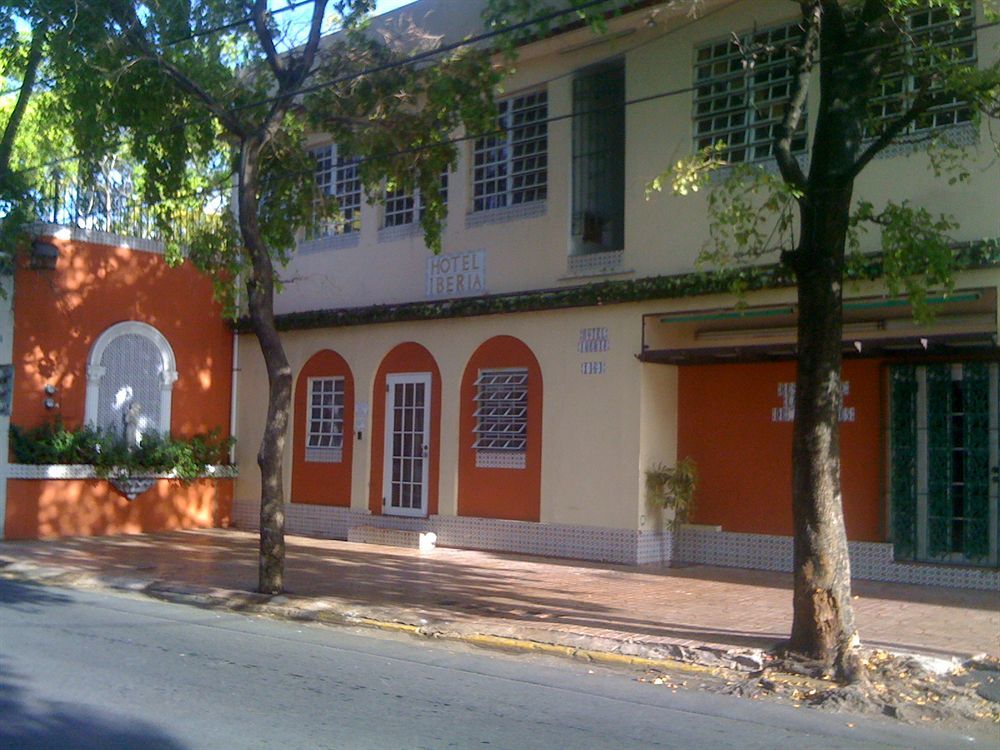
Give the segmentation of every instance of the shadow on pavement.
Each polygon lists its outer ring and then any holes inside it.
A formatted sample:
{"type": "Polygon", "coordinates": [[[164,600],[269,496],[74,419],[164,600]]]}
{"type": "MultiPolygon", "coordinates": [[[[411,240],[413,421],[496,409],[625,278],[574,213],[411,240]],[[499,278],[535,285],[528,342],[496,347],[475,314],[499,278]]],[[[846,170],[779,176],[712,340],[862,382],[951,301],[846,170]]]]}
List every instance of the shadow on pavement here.
{"type": "Polygon", "coordinates": [[[6,660],[0,657],[0,747],[19,750],[109,750],[123,748],[141,748],[145,750],[187,750],[185,746],[172,739],[157,728],[135,719],[96,715],[92,707],[76,703],[35,700],[21,684],[25,681],[10,670],[6,660]]]}
{"type": "Polygon", "coordinates": [[[29,611],[32,605],[43,605],[64,604],[70,601],[69,597],[56,589],[38,584],[27,584],[10,581],[0,581],[0,605],[29,611]]]}

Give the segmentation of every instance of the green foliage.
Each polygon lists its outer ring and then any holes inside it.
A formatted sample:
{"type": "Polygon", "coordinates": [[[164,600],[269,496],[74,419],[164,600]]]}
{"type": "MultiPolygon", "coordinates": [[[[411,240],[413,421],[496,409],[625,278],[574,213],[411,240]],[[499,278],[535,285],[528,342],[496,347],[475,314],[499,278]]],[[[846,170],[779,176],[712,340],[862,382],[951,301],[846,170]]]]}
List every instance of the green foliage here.
{"type": "Polygon", "coordinates": [[[926,304],[927,291],[935,288],[950,291],[954,288],[953,273],[956,267],[954,244],[947,235],[958,226],[952,218],[943,215],[935,216],[924,208],[914,206],[906,201],[899,203],[888,200],[881,211],[876,212],[871,202],[861,200],[851,218],[851,231],[848,238],[849,246],[855,251],[849,258],[850,263],[863,262],[855,249],[859,246],[858,233],[868,226],[874,225],[880,227],[882,264],[885,284],[894,296],[904,292],[909,298],[917,321],[926,322],[931,318],[931,310],[926,304]]]}
{"type": "Polygon", "coordinates": [[[654,464],[646,473],[647,502],[651,507],[669,509],[673,510],[673,517],[666,523],[671,530],[676,530],[683,524],[688,522],[693,512],[699,479],[697,465],[691,457],[686,457],[671,467],[661,463],[654,464]]]}
{"type": "Polygon", "coordinates": [[[505,32],[496,38],[496,46],[513,58],[518,46],[547,36],[556,30],[583,24],[589,25],[596,33],[604,33],[607,29],[607,17],[621,14],[621,8],[627,4],[619,0],[561,0],[557,2],[546,2],[542,0],[490,0],[483,14],[484,24],[488,30],[505,32]]]}
{"type": "Polygon", "coordinates": [[[206,466],[228,463],[228,452],[234,440],[221,438],[218,430],[186,440],[174,439],[155,433],[144,434],[140,446],[130,447],[121,435],[113,431],[86,426],[76,430],[69,430],[59,420],[36,428],[26,430],[13,425],[10,429],[10,447],[16,462],[26,464],[77,464],[92,465],[99,477],[115,477],[169,474],[186,483],[205,476],[206,466]]]}

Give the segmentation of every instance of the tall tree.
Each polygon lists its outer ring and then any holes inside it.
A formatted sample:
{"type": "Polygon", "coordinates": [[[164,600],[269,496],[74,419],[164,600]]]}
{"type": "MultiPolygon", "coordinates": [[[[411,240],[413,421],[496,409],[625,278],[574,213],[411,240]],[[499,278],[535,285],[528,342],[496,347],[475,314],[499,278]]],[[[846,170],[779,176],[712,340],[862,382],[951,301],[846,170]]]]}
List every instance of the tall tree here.
{"type": "Polygon", "coordinates": [[[487,129],[495,114],[491,93],[498,79],[487,55],[470,47],[435,56],[427,52],[437,42],[416,36],[392,38],[372,32],[368,22],[375,0],[316,0],[309,5],[307,32],[295,35],[301,17],[269,10],[266,0],[236,3],[226,0],[147,2],[79,0],[89,20],[79,42],[93,48],[95,34],[103,40],[100,52],[91,57],[92,79],[72,81],[81,112],[77,138],[82,149],[97,154],[124,140],[144,171],[144,198],[160,206],[161,228],[176,253],[183,243],[187,257],[216,276],[220,289],[231,291],[234,278],[242,282],[247,316],[261,348],[269,383],[265,428],[257,456],[261,477],[259,590],[277,594],[284,586],[284,506],[282,462],[289,420],[292,374],[274,319],[273,303],[281,266],[288,258],[300,227],[329,219],[337,212],[336,202],[323,194],[313,178],[315,164],[305,148],[309,132],[327,132],[335,138],[339,153],[361,158],[361,176],[370,196],[380,196],[384,179],[404,189],[418,185],[428,205],[423,220],[429,246],[438,249],[443,208],[437,187],[442,170],[456,160],[452,134],[462,125],[475,132],[487,129]],[[234,174],[235,202],[228,210],[212,209],[210,196],[178,196],[193,167],[213,168],[216,181],[234,174]],[[171,208],[187,210],[194,222],[180,222],[171,208]],[[332,24],[339,33],[324,38],[332,24]]]}
{"type": "MultiPolygon", "coordinates": [[[[964,150],[950,143],[934,112],[975,111],[977,115],[996,116],[1000,67],[996,59],[981,68],[969,53],[969,38],[976,33],[974,4],[966,0],[911,1],[907,0],[802,0],[799,38],[780,52],[792,55],[793,86],[773,147],[781,178],[769,175],[761,167],[741,166],[714,184],[707,175],[727,164],[725,147],[716,144],[665,175],[681,195],[702,187],[711,191],[712,244],[704,257],[713,262],[745,261],[776,253],[796,279],[799,316],[797,327],[798,360],[792,454],[792,500],[794,535],[794,596],[790,651],[835,665],[843,680],[863,680],[858,649],[859,639],[851,603],[851,574],[841,497],[839,430],[843,292],[846,271],[860,247],[859,233],[870,227],[881,232],[881,278],[892,293],[908,292],[918,317],[928,288],[951,288],[955,254],[948,233],[956,227],[952,220],[906,202],[887,199],[882,207],[855,198],[855,181],[872,160],[894,143],[931,149],[931,163],[941,178],[966,179],[964,150]],[[807,98],[817,83],[819,102],[807,167],[802,167],[792,147],[805,122],[807,98]],[[876,111],[872,104],[883,100],[885,79],[903,66],[914,86],[898,108],[876,111]],[[797,230],[795,246],[781,246],[780,239],[797,230]]],[[[773,48],[748,46],[744,51],[747,67],[776,53],[773,48]]]]}
{"type": "MultiPolygon", "coordinates": [[[[794,595],[790,651],[834,666],[845,681],[863,680],[858,648],[859,639],[851,604],[850,564],[841,497],[839,431],[841,400],[842,294],[846,270],[860,247],[859,235],[869,227],[881,231],[881,276],[891,292],[908,292],[918,316],[926,313],[921,303],[931,286],[950,286],[955,252],[947,234],[956,227],[952,220],[908,203],[888,200],[880,207],[854,198],[856,178],[885,149],[900,142],[931,149],[933,167],[942,179],[966,180],[964,150],[948,142],[933,114],[962,102],[979,116],[998,116],[1000,65],[995,58],[984,66],[968,55],[968,43],[953,43],[946,26],[974,33],[975,15],[973,0],[798,0],[800,35],[780,48],[750,44],[743,49],[747,71],[774,54],[790,54],[793,85],[773,145],[779,176],[753,165],[730,165],[723,144],[712,145],[651,182],[651,191],[670,184],[677,194],[708,190],[712,237],[700,259],[710,264],[759,262],[772,253],[796,278],[798,301],[797,347],[798,357],[792,461],[792,508],[794,535],[794,595]],[[874,112],[886,76],[905,72],[914,85],[898,109],[874,112]],[[803,131],[808,96],[819,96],[807,169],[801,166],[794,145],[803,131]],[[932,30],[926,33],[912,23],[917,13],[932,30]],[[794,246],[781,246],[780,241],[797,232],[794,246]]],[[[527,0],[490,0],[493,25],[512,25],[538,12],[540,3],[527,0]]],[[[599,31],[607,15],[630,9],[635,3],[564,0],[599,31]]],[[[691,11],[696,17],[700,6],[692,0],[691,11]]],[[[532,38],[524,31],[517,42],[532,38]]]]}

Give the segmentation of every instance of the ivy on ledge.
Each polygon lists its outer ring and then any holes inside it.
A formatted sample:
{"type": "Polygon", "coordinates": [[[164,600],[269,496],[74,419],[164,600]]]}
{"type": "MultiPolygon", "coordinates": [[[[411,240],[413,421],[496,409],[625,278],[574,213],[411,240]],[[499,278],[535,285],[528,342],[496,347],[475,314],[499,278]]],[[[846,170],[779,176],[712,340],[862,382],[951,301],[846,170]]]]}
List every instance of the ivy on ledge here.
{"type": "MultiPolygon", "coordinates": [[[[721,293],[739,293],[795,286],[792,272],[780,263],[731,269],[649,277],[640,279],[593,282],[576,286],[441,300],[297,312],[276,316],[277,329],[286,331],[395,322],[411,322],[497,314],[540,311],[679,298],[721,293]]],[[[1000,239],[989,239],[955,246],[955,270],[967,270],[1000,267],[1000,239]]],[[[859,262],[849,263],[846,276],[849,281],[875,281],[884,275],[881,255],[870,255],[859,262]]],[[[250,321],[244,317],[235,322],[235,329],[242,333],[252,332],[250,321]]]]}

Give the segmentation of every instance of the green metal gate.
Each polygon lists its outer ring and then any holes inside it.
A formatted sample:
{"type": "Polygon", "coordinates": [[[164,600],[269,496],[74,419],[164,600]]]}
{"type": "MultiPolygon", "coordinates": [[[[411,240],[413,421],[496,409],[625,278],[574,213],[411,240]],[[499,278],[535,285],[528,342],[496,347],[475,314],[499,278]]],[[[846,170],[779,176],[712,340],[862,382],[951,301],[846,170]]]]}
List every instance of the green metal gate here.
{"type": "Polygon", "coordinates": [[[1000,386],[997,363],[969,362],[920,365],[895,365],[890,367],[889,484],[892,535],[897,559],[931,561],[988,566],[998,566],[998,463],[998,424],[1000,420],[1000,386]]]}

